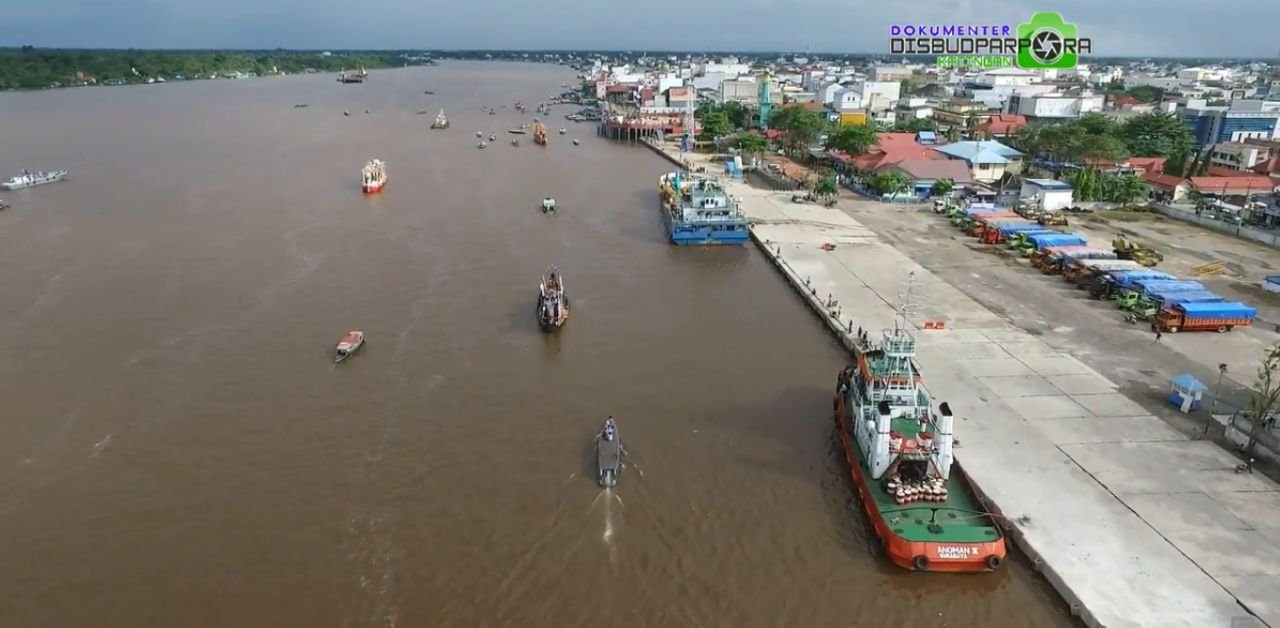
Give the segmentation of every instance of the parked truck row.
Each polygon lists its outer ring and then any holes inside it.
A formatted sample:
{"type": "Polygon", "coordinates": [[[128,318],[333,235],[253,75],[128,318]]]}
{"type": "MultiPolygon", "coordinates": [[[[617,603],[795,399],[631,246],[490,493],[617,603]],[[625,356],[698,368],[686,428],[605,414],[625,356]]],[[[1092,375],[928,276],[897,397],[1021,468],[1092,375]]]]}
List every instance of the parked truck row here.
{"type": "Polygon", "coordinates": [[[953,202],[935,206],[935,211],[946,214],[952,224],[986,244],[1003,245],[1019,256],[1029,258],[1031,265],[1044,273],[1061,275],[1063,279],[1084,290],[1094,299],[1111,301],[1132,320],[1149,321],[1153,330],[1174,333],[1182,331],[1227,331],[1252,324],[1256,317],[1256,309],[1243,303],[1230,301],[1209,291],[1200,282],[1182,279],[1153,268],[1164,259],[1158,252],[1119,237],[1107,248],[1090,246],[1085,236],[1054,229],[1048,225],[997,208],[990,204],[962,204],[953,202]]]}

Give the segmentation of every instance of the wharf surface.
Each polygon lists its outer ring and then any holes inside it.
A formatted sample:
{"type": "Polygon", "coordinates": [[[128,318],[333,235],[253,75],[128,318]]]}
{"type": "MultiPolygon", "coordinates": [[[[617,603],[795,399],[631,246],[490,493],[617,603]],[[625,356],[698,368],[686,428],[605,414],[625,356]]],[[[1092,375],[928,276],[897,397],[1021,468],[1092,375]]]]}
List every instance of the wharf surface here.
{"type": "MultiPolygon", "coordinates": [[[[909,273],[914,275],[915,314],[910,317],[927,386],[936,400],[949,402],[957,417],[957,459],[991,506],[1011,527],[1011,537],[1087,626],[1222,628],[1250,625],[1280,627],[1280,603],[1274,593],[1280,586],[1280,490],[1261,474],[1235,474],[1236,459],[1212,442],[1188,438],[1117,391],[1118,387],[1083,363],[1015,327],[902,254],[842,210],[789,202],[791,194],[766,191],[724,178],[752,222],[752,238],[847,347],[860,326],[874,337],[894,325],[895,305],[909,273]],[[924,321],[944,321],[942,330],[924,330],[924,321]]],[[[708,157],[650,145],[672,161],[719,172],[724,168],[708,157]]]]}

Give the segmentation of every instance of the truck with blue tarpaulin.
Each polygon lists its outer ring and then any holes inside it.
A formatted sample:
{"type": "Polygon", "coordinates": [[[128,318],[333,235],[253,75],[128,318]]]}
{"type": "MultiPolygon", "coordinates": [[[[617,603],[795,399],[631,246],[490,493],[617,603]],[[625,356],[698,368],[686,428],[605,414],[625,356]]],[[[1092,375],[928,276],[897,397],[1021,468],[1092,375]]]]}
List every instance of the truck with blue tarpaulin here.
{"type": "Polygon", "coordinates": [[[1250,326],[1256,318],[1257,310],[1241,302],[1177,302],[1161,310],[1152,324],[1154,330],[1173,333],[1181,331],[1209,331],[1226,332],[1238,327],[1250,326]]]}

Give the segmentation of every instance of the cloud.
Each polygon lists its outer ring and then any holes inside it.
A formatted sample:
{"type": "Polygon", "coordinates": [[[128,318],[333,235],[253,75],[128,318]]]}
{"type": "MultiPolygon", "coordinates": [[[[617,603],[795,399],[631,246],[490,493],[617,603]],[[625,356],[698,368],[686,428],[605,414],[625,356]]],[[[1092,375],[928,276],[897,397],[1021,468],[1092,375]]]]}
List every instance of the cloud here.
{"type": "Polygon", "coordinates": [[[37,10],[19,0],[0,0],[0,45],[111,47],[356,48],[575,48],[651,50],[783,50],[825,52],[887,52],[888,27],[893,24],[1019,24],[1035,10],[1058,10],[1093,40],[1095,54],[1122,56],[1233,56],[1276,57],[1280,47],[1270,31],[1280,20],[1280,1],[1244,0],[1225,5],[1194,0],[1076,0],[1056,8],[1010,0],[919,0],[897,3],[862,0],[565,0],[369,0],[353,3],[336,0],[221,0],[217,3],[187,0],[43,0],[37,10]]]}

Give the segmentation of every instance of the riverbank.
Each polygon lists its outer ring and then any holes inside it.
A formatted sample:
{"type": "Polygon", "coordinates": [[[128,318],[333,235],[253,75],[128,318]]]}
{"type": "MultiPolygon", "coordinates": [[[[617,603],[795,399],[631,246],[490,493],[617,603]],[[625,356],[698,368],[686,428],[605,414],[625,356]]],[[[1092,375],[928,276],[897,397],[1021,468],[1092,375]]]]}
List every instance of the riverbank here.
{"type": "MultiPolygon", "coordinates": [[[[908,274],[914,274],[919,311],[913,318],[928,389],[960,412],[957,457],[964,470],[1010,524],[1011,536],[1087,626],[1229,626],[1235,618],[1253,615],[1270,625],[1280,625],[1280,613],[1270,593],[1280,581],[1280,495],[1275,484],[1260,476],[1233,474],[1234,458],[1211,442],[1187,438],[1129,399],[1111,382],[1084,364],[1001,318],[897,250],[845,212],[789,202],[789,195],[759,190],[732,180],[728,184],[752,220],[753,239],[846,346],[852,330],[892,327],[896,298],[908,274]],[[944,320],[944,330],[922,330],[925,320],[944,320]]],[[[719,168],[703,155],[685,157],[715,172],[719,168]]]]}

